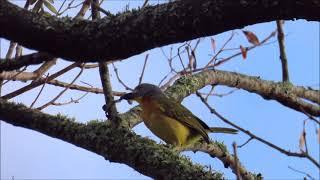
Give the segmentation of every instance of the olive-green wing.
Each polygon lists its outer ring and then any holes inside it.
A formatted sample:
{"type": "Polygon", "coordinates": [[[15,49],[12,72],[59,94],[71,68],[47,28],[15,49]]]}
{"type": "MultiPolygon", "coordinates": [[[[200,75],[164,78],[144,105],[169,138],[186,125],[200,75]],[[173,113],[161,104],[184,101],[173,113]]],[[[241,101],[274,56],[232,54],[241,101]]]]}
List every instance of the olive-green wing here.
{"type": "Polygon", "coordinates": [[[164,95],[162,96],[156,97],[159,104],[161,110],[168,116],[179,121],[180,122],[185,125],[200,133],[203,137],[205,141],[209,143],[209,139],[208,135],[206,131],[210,129],[204,122],[194,115],[186,108],[182,105],[173,100],[170,99],[164,95]]]}

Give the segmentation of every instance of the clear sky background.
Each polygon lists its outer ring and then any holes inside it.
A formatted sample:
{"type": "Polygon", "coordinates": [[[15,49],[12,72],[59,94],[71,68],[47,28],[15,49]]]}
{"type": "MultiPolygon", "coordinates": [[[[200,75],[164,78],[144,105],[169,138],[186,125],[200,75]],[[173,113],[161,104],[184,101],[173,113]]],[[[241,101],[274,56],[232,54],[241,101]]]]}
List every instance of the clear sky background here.
{"type": "MultiPolygon", "coordinates": [[[[36,179],[129,179],[151,179],[123,164],[107,162],[103,157],[60,140],[49,137],[40,133],[8,124],[1,121],[1,179],[21,178],[36,179]]],[[[224,98],[212,97],[208,100],[220,113],[237,124],[285,149],[293,151],[299,151],[299,137],[302,131],[303,120],[308,117],[288,108],[284,107],[275,101],[267,101],[255,94],[240,90],[224,98]]],[[[319,90],[319,23],[302,20],[286,21],[284,25],[286,46],[291,82],[296,85],[309,86],[319,90]]],[[[314,177],[319,179],[319,170],[309,161],[293,157],[289,157],[254,140],[238,150],[239,159],[250,172],[261,172],[266,179],[284,179],[301,178],[305,176],[289,169],[288,166],[308,173],[314,177]]],[[[217,68],[222,70],[233,71],[253,76],[259,76],[264,80],[281,81],[281,64],[279,58],[278,44],[275,36],[269,44],[250,51],[246,60],[240,56],[217,68]]],[[[149,58],[143,81],[149,83],[158,84],[163,77],[169,72],[168,64],[159,47],[135,56],[121,62],[115,62],[122,80],[131,87],[135,87],[139,79],[145,56],[148,52],[149,58]]],[[[96,119],[105,119],[104,114],[101,108],[104,103],[104,95],[89,94],[77,104],[73,104],[66,106],[51,106],[43,111],[52,114],[62,113],[75,118],[80,122],[85,122],[96,119]]],[[[183,104],[210,126],[228,126],[212,115],[196,96],[192,95],[184,99],[183,104]]],[[[225,169],[220,161],[202,153],[184,152],[183,154],[189,157],[194,161],[211,167],[224,173],[226,178],[235,179],[234,175],[230,169],[225,169]]],[[[199,67],[205,65],[213,53],[211,46],[210,37],[202,39],[196,53],[199,67]]],[[[307,139],[310,153],[315,159],[319,159],[319,146],[315,131],[316,125],[310,121],[307,124],[307,139]]],[[[249,137],[240,132],[239,135],[211,134],[209,138],[224,142],[232,153],[231,143],[235,141],[238,145],[244,143],[249,137]]],[[[253,31],[261,41],[276,28],[275,21],[244,27],[245,30],[253,31]]],[[[130,8],[142,5],[143,1],[107,1],[103,3],[103,8],[109,10],[113,13],[123,11],[128,3],[130,8]]],[[[80,81],[88,82],[95,87],[101,87],[98,70],[86,70],[76,84],[84,85],[80,81]]],[[[59,93],[62,89],[47,85],[35,107],[41,106],[59,93]]],[[[226,48],[236,48],[250,45],[239,28],[234,38],[226,48]]],[[[40,87],[30,92],[20,95],[12,100],[16,102],[23,102],[28,106],[35,99],[40,87]]],[[[133,129],[137,134],[154,139],[158,142],[162,142],[156,137],[142,123],[133,129]]],[[[211,37],[216,40],[217,50],[230,37],[231,31],[211,37]]],[[[81,96],[83,92],[70,90],[57,102],[63,102],[81,96]]],[[[25,85],[18,81],[4,85],[3,95],[25,85]]],[[[111,66],[113,90],[120,91],[126,91],[117,80],[111,66]]],[[[76,69],[58,79],[69,83],[80,70],[80,69],[76,69]]],[[[1,38],[1,57],[3,58],[8,48],[8,41],[1,38]]],[[[123,102],[118,105],[118,111],[124,112],[133,106],[123,102]]],[[[56,71],[71,63],[59,60],[57,65],[50,72],[56,71]]],[[[164,51],[168,54],[172,46],[175,52],[180,43],[163,47],[164,51]]],[[[224,93],[233,89],[219,86],[216,93],[224,93]]],[[[219,57],[227,57],[238,51],[227,51],[219,57]]],[[[179,60],[175,59],[174,64],[177,69],[181,69],[179,60]]],[[[25,1],[12,1],[21,6],[25,1]]],[[[60,1],[55,0],[55,6],[59,7],[60,1]]],[[[70,16],[78,10],[74,9],[69,12],[70,16]]],[[[24,53],[29,53],[34,51],[24,49],[24,53]]],[[[184,61],[188,61],[184,53],[184,61]]],[[[150,1],[155,4],[159,1],[150,1]]]]}

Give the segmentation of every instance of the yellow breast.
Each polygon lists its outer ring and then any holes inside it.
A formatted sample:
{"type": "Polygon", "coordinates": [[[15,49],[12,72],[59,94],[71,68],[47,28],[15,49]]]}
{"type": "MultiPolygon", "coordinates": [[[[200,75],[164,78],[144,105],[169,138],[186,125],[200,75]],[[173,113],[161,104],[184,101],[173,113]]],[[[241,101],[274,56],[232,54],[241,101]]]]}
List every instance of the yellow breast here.
{"type": "Polygon", "coordinates": [[[190,130],[189,128],[178,121],[165,115],[157,103],[157,102],[147,97],[145,97],[138,101],[140,104],[143,110],[142,115],[143,120],[147,127],[156,135],[167,143],[172,144],[178,146],[182,146],[186,144],[191,131],[190,130]]]}

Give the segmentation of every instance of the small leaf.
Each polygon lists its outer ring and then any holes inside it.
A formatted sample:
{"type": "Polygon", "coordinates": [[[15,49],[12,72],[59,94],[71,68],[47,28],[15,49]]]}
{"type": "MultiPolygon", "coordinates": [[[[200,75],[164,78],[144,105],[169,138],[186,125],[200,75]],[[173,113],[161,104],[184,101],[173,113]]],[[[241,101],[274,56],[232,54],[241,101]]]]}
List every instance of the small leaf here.
{"type": "Polygon", "coordinates": [[[211,39],[211,44],[214,54],[216,50],[216,44],[214,39],[212,37],[211,39]]]}
{"type": "Polygon", "coordinates": [[[44,0],[44,4],[52,13],[57,14],[58,14],[58,13],[54,6],[49,3],[48,1],[44,0]]]}
{"type": "Polygon", "coordinates": [[[48,0],[48,2],[51,2],[49,3],[54,4],[54,0],[48,0]]]}
{"type": "Polygon", "coordinates": [[[305,144],[306,146],[305,141],[305,131],[303,130],[300,136],[299,141],[299,147],[301,152],[304,152],[305,144]]]}
{"type": "Polygon", "coordinates": [[[247,58],[247,49],[245,48],[241,45],[240,44],[240,48],[242,56],[244,60],[247,58]]]}
{"type": "Polygon", "coordinates": [[[259,45],[260,43],[258,38],[253,32],[249,31],[243,31],[243,32],[245,35],[248,41],[254,45],[259,45]]]}

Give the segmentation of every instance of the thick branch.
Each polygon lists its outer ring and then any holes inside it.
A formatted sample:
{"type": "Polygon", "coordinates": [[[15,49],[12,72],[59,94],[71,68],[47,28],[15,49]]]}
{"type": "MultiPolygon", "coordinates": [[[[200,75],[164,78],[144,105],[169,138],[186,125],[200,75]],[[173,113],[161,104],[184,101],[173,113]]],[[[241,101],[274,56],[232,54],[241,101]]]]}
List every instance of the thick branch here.
{"type": "Polygon", "coordinates": [[[11,4],[6,0],[0,0],[0,36],[16,42],[29,48],[50,53],[55,56],[75,61],[86,61],[111,60],[127,58],[153,48],[206,36],[213,35],[229,30],[241,28],[248,25],[271,21],[275,19],[291,20],[292,19],[305,19],[311,21],[320,21],[320,0],[274,0],[254,1],[238,0],[240,1],[228,0],[221,1],[201,0],[196,1],[192,0],[177,1],[153,6],[147,6],[141,9],[121,13],[115,16],[109,16],[100,20],[90,21],[77,19],[40,16],[11,4]]]}
{"type": "Polygon", "coordinates": [[[53,59],[53,56],[50,55],[46,53],[33,53],[27,55],[21,56],[17,59],[0,59],[0,72],[5,71],[13,70],[21,68],[21,67],[30,65],[39,64],[46,61],[49,61],[53,59]]]}
{"type": "Polygon", "coordinates": [[[111,128],[110,124],[95,121],[87,124],[78,123],[71,119],[60,115],[55,116],[43,113],[37,110],[33,110],[23,105],[8,102],[0,98],[0,119],[13,125],[23,127],[37,131],[52,137],[57,138],[96,153],[104,157],[108,160],[112,162],[124,163],[132,167],[141,173],[156,179],[172,179],[178,177],[182,179],[222,179],[222,174],[204,170],[201,166],[192,164],[190,161],[167,148],[158,145],[151,140],[146,139],[136,135],[132,132],[123,127],[117,128],[111,128]]]}
{"type": "MultiPolygon", "coordinates": [[[[190,75],[184,76],[179,79],[170,87],[165,91],[167,95],[177,100],[178,101],[182,101],[186,97],[194,93],[198,90],[208,85],[214,84],[217,85],[223,85],[236,88],[242,89],[252,93],[255,93],[261,96],[265,99],[271,99],[277,101],[283,105],[303,113],[307,112],[308,113],[315,116],[320,116],[320,107],[306,102],[298,97],[301,97],[319,104],[320,100],[320,92],[317,90],[309,90],[299,86],[295,86],[288,83],[275,83],[277,82],[263,80],[257,77],[249,76],[238,73],[231,72],[218,70],[206,70],[194,75],[190,75]]],[[[138,106],[125,113],[121,116],[130,116],[130,122],[127,123],[132,127],[141,122],[140,117],[141,110],[138,106]]]]}
{"type": "MultiPolygon", "coordinates": [[[[200,73],[196,74],[192,76],[186,76],[181,78],[170,88],[168,90],[169,95],[175,98],[180,101],[185,97],[193,93],[197,90],[205,86],[210,84],[223,85],[236,88],[242,89],[252,93],[255,93],[268,100],[272,99],[277,101],[283,105],[300,112],[307,113],[314,116],[320,116],[320,107],[304,101],[298,97],[295,93],[302,91],[301,87],[296,87],[288,83],[277,83],[272,81],[262,80],[258,77],[254,77],[245,75],[239,73],[223,71],[219,70],[207,70],[200,73]]],[[[319,91],[307,90],[308,92],[314,94],[309,97],[316,98],[313,100],[319,102],[319,91]]]]}

